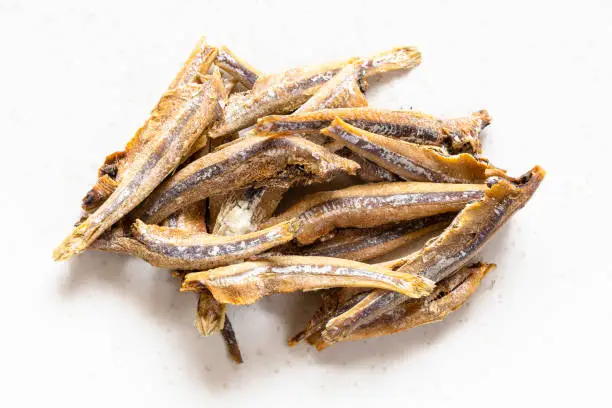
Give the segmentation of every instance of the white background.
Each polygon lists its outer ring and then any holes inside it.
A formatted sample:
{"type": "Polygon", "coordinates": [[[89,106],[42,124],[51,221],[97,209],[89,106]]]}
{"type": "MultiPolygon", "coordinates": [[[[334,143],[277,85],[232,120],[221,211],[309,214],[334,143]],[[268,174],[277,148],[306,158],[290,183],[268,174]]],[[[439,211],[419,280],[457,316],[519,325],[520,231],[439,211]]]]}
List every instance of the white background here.
{"type": "Polygon", "coordinates": [[[610,184],[612,5],[611,1],[549,2],[436,1],[396,2],[268,1],[233,2],[227,1],[1,1],[0,6],[0,130],[3,177],[0,191],[2,275],[0,299],[0,406],[160,406],[323,406],[342,402],[352,407],[395,402],[407,406],[505,406],[513,404],[608,404],[611,356],[611,347],[610,184]],[[64,263],[52,263],[51,251],[69,231],[79,212],[78,205],[106,154],[121,149],[147,115],[202,34],[215,44],[224,44],[265,72],[375,52],[401,45],[416,45],[423,51],[423,64],[411,74],[373,82],[369,96],[372,106],[415,109],[442,116],[462,115],[486,107],[495,121],[485,133],[485,154],[496,164],[517,175],[540,163],[549,173],[533,200],[490,243],[481,258],[499,265],[467,305],[444,322],[386,338],[341,344],[320,354],[303,345],[290,349],[284,343],[313,312],[301,295],[275,296],[250,307],[232,308],[231,315],[246,362],[238,367],[228,360],[219,337],[201,339],[193,326],[194,296],[177,292],[177,282],[141,261],[91,252],[64,263]]]}

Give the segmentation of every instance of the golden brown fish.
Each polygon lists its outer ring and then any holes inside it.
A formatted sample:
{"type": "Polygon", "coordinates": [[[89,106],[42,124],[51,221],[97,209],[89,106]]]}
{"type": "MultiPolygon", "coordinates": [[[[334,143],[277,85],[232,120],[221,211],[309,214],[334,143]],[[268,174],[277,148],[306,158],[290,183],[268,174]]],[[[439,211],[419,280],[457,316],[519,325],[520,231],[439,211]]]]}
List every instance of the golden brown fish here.
{"type": "Polygon", "coordinates": [[[321,133],[341,143],[358,155],[367,159],[407,180],[428,181],[446,183],[483,183],[487,178],[495,173],[502,174],[505,173],[491,165],[485,160],[475,158],[472,154],[463,153],[448,156],[439,149],[403,141],[365,131],[350,125],[336,117],[329,127],[322,129],[321,133]]]}
{"type": "Polygon", "coordinates": [[[53,256],[55,260],[65,260],[87,248],[94,240],[147,197],[164,178],[176,168],[199,135],[216,117],[218,112],[217,91],[218,77],[200,75],[201,70],[209,68],[194,62],[200,54],[194,50],[189,61],[173,82],[170,90],[165,93],[142,128],[140,128],[125,149],[124,169],[117,176],[117,187],[109,197],[91,214],[73,230],[71,234],[55,249],[53,256]]]}
{"type": "MultiPolygon", "coordinates": [[[[126,168],[130,167],[132,161],[138,156],[133,150],[146,143],[146,138],[152,136],[139,131],[127,146],[125,151],[115,152],[106,157],[105,161],[98,172],[98,181],[94,187],[89,191],[83,199],[82,208],[88,212],[93,212],[109,197],[117,186],[117,181],[120,175],[126,168]]],[[[218,49],[207,44],[203,36],[197,44],[187,60],[168,88],[168,91],[196,82],[202,82],[201,78],[206,74],[217,55],[218,49]]]]}
{"type": "Polygon", "coordinates": [[[276,248],[262,255],[289,255],[312,256],[325,256],[360,261],[364,261],[384,255],[410,242],[427,235],[444,229],[454,217],[453,213],[422,218],[402,223],[373,228],[351,228],[338,230],[332,238],[307,246],[301,246],[291,243],[276,248]]]}
{"type": "Polygon", "coordinates": [[[291,219],[299,218],[302,222],[295,236],[299,244],[310,244],[338,228],[367,228],[406,221],[438,214],[460,211],[467,203],[481,199],[487,186],[483,184],[453,184],[410,182],[400,182],[396,183],[380,183],[354,186],[340,190],[317,193],[311,195],[294,205],[282,214],[262,224],[263,228],[291,219]]]}
{"type": "MultiPolygon", "coordinates": [[[[381,316],[369,324],[362,326],[341,341],[364,339],[391,334],[406,330],[423,325],[440,321],[462,306],[476,290],[485,276],[497,266],[493,264],[478,264],[471,266],[466,266],[438,283],[432,293],[427,297],[410,302],[405,302],[381,316]]],[[[321,334],[317,333],[308,337],[308,342],[314,345],[319,351],[330,345],[323,340],[321,334]]]]}
{"type": "MultiPolygon", "coordinates": [[[[491,177],[487,182],[488,188],[483,198],[468,205],[460,212],[450,226],[438,237],[429,241],[422,249],[411,255],[399,270],[425,277],[435,282],[441,281],[468,263],[504,223],[532,197],[545,175],[544,170],[537,166],[517,180],[498,177],[491,177]]],[[[408,300],[406,296],[397,296],[394,292],[376,290],[369,294],[349,310],[329,321],[321,335],[324,341],[331,344],[345,337],[359,327],[371,323],[380,316],[408,300]]]]}
{"type": "Polygon", "coordinates": [[[480,153],[481,149],[479,138],[480,131],[490,124],[491,119],[487,111],[483,110],[476,112],[470,117],[451,119],[441,119],[419,112],[390,110],[365,107],[367,108],[346,108],[332,109],[286,116],[280,115],[267,116],[258,120],[256,131],[262,135],[289,135],[297,133],[316,133],[328,126],[337,117],[351,125],[376,134],[393,137],[405,141],[413,143],[438,146],[445,148],[451,153],[480,153]]]}
{"type": "Polygon", "coordinates": [[[271,185],[284,185],[298,181],[306,184],[318,181],[326,181],[341,173],[354,174],[358,167],[356,163],[330,153],[320,146],[302,139],[293,137],[249,137],[220,150],[205,156],[191,163],[168,179],[153,192],[134,212],[133,218],[139,218],[147,223],[154,224],[160,222],[174,212],[194,202],[207,197],[242,188],[259,182],[271,185]]]}
{"type": "Polygon", "coordinates": [[[426,279],[417,278],[409,274],[399,273],[388,269],[353,261],[324,257],[279,256],[281,257],[268,257],[264,260],[231,265],[206,271],[187,274],[183,283],[181,291],[199,291],[206,288],[211,291],[216,300],[223,303],[246,304],[253,303],[261,297],[277,293],[286,293],[301,290],[314,290],[340,286],[355,287],[384,288],[388,290],[396,290],[410,297],[416,298],[428,295],[433,289],[433,285],[426,279]]]}
{"type": "Polygon", "coordinates": [[[132,227],[132,236],[146,248],[149,259],[142,258],[155,266],[181,270],[193,270],[206,269],[229,264],[263,252],[292,240],[300,221],[291,220],[265,229],[242,235],[234,236],[223,236],[204,233],[197,233],[187,230],[145,224],[137,219],[132,227]],[[155,257],[149,258],[151,253],[157,254],[155,257]]]}

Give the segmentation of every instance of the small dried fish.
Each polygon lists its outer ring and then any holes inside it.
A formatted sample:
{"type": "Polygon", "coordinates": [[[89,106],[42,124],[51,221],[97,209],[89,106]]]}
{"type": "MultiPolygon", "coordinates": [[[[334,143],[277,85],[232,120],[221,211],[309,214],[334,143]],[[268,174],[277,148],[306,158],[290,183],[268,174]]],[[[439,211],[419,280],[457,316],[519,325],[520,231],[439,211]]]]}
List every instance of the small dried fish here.
{"type": "MultiPolygon", "coordinates": [[[[483,198],[468,205],[459,213],[453,222],[441,235],[427,243],[423,248],[410,256],[399,270],[423,276],[438,283],[468,263],[504,223],[532,197],[545,175],[544,170],[537,166],[517,180],[498,177],[491,177],[487,182],[487,190],[483,198]]],[[[345,337],[358,327],[371,323],[380,316],[408,300],[407,297],[397,295],[393,292],[376,290],[372,292],[348,311],[330,320],[321,335],[324,341],[331,344],[345,337]]]]}
{"type": "Polygon", "coordinates": [[[330,239],[307,246],[300,246],[290,243],[270,251],[272,255],[324,256],[361,261],[372,259],[386,254],[414,240],[435,232],[440,231],[446,227],[454,217],[453,213],[434,216],[418,219],[399,224],[373,228],[355,229],[341,229],[330,239]]]}
{"type": "MultiPolygon", "coordinates": [[[[392,310],[384,314],[370,324],[362,326],[341,341],[357,340],[391,334],[406,330],[423,325],[437,322],[442,320],[451,313],[460,308],[476,290],[485,276],[497,266],[493,264],[477,264],[472,266],[465,267],[439,282],[432,293],[427,297],[411,302],[405,302],[392,310]]],[[[308,342],[314,345],[320,351],[331,344],[325,342],[319,332],[308,337],[308,342]]]]}
{"type": "MultiPolygon", "coordinates": [[[[127,146],[125,151],[115,152],[106,157],[104,164],[99,168],[98,175],[99,178],[96,184],[85,196],[82,201],[82,206],[85,211],[89,213],[95,211],[112,193],[118,185],[117,181],[122,173],[131,166],[131,162],[137,158],[138,156],[134,150],[142,144],[146,143],[146,138],[151,136],[139,131],[127,146]]],[[[208,45],[204,37],[202,37],[197,44],[182,68],[168,87],[168,91],[196,82],[202,82],[201,78],[206,74],[217,55],[217,48],[208,45]]]]}
{"type": "Polygon", "coordinates": [[[232,76],[247,89],[251,89],[259,77],[261,77],[261,73],[251,66],[237,57],[226,47],[222,46],[219,50],[216,60],[216,64],[222,69],[227,72],[232,76]]]}
{"type": "Polygon", "coordinates": [[[128,165],[118,176],[116,189],[97,209],[75,228],[72,232],[55,250],[53,256],[55,260],[65,260],[76,254],[81,252],[106,230],[135,207],[154,190],[161,181],[178,166],[185,154],[199,135],[213,120],[217,115],[217,85],[218,77],[199,75],[200,69],[209,68],[199,64],[196,70],[192,58],[199,53],[194,51],[186,66],[173,81],[172,86],[181,85],[168,91],[164,94],[147,121],[128,144],[125,151],[125,161],[128,165]]]}
{"type": "Polygon", "coordinates": [[[299,225],[299,221],[292,220],[261,230],[240,236],[221,236],[194,232],[177,228],[171,228],[145,224],[137,219],[132,226],[132,235],[147,249],[147,255],[154,253],[155,257],[151,259],[143,258],[155,266],[181,270],[193,270],[210,268],[228,264],[266,251],[274,247],[290,241],[299,225]]]}
{"type": "Polygon", "coordinates": [[[393,137],[408,142],[420,144],[439,146],[445,148],[451,153],[480,153],[481,149],[479,138],[480,131],[490,124],[491,118],[486,110],[477,111],[470,117],[451,119],[438,119],[434,117],[420,112],[379,109],[366,107],[367,108],[347,108],[331,109],[286,116],[280,115],[268,116],[258,120],[256,131],[262,135],[289,135],[297,133],[316,133],[331,124],[333,120],[337,117],[351,125],[376,134],[393,137]]]}
{"type": "Polygon", "coordinates": [[[320,146],[302,139],[293,137],[276,138],[272,137],[249,137],[227,147],[205,156],[191,163],[168,179],[151,194],[133,214],[133,218],[139,218],[145,222],[153,224],[160,222],[174,212],[191,203],[207,197],[242,188],[263,181],[271,185],[283,185],[297,181],[305,183],[328,180],[340,173],[354,174],[358,167],[356,163],[330,153],[320,146]]]}
{"type": "Polygon", "coordinates": [[[310,195],[290,208],[282,214],[262,224],[264,228],[286,220],[297,218],[303,221],[296,234],[296,238],[300,244],[310,244],[337,228],[369,228],[450,212],[460,211],[467,203],[481,199],[487,186],[483,184],[450,184],[411,182],[399,182],[397,183],[380,183],[355,186],[340,190],[323,192],[310,195]]]}
{"type": "MultiPolygon", "coordinates": [[[[262,222],[271,216],[283,197],[289,186],[285,188],[271,187],[256,189],[250,188],[236,192],[227,197],[220,211],[220,215],[215,224],[215,233],[219,231],[224,234],[243,234],[254,230],[254,226],[262,222]]],[[[319,109],[343,106],[366,106],[367,102],[360,88],[359,81],[363,80],[365,73],[364,62],[359,59],[341,69],[331,80],[326,83],[304,104],[295,112],[306,112],[319,109]]],[[[308,139],[316,143],[323,140],[317,141],[313,135],[308,139]]]]}
{"type": "MultiPolygon", "coordinates": [[[[256,123],[257,119],[263,116],[278,113],[285,113],[293,111],[315,94],[320,87],[332,78],[341,69],[355,59],[353,59],[312,67],[294,69],[278,74],[264,76],[258,79],[251,90],[231,96],[224,110],[223,119],[212,127],[195,145],[193,151],[205,145],[206,137],[215,138],[244,129],[256,123]]],[[[421,55],[414,47],[403,47],[394,49],[363,60],[366,68],[366,77],[394,70],[405,69],[409,70],[417,66],[421,60],[421,55]]]]}
{"type": "Polygon", "coordinates": [[[198,291],[207,288],[219,302],[237,304],[250,304],[262,297],[272,294],[293,292],[299,290],[314,290],[340,286],[355,287],[384,288],[388,290],[396,290],[410,297],[416,298],[428,295],[433,289],[433,285],[426,279],[422,279],[409,274],[399,273],[388,269],[353,261],[324,257],[269,257],[262,261],[246,262],[201,272],[190,273],[186,276],[181,291],[198,291]]]}
{"type": "Polygon", "coordinates": [[[336,117],[329,127],[322,129],[322,133],[343,144],[355,153],[398,175],[406,180],[428,181],[447,183],[483,183],[492,172],[505,173],[492,166],[485,160],[475,158],[473,155],[465,153],[450,156],[445,154],[439,149],[394,139],[368,132],[350,125],[336,117]]]}

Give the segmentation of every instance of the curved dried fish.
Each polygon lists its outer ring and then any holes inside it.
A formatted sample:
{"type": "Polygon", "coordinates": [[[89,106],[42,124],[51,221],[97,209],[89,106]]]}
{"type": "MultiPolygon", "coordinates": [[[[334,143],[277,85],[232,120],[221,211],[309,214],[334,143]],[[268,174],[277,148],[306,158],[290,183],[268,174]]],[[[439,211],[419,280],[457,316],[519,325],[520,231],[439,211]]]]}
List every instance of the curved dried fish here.
{"type": "MultiPolygon", "coordinates": [[[[487,182],[488,188],[483,198],[468,205],[459,213],[453,222],[441,235],[427,243],[421,250],[413,253],[399,270],[417,274],[438,283],[468,263],[504,223],[532,197],[545,175],[544,169],[537,166],[516,181],[498,177],[491,177],[487,182]]],[[[346,336],[360,326],[368,324],[380,316],[408,300],[408,298],[391,292],[376,290],[368,295],[350,310],[330,320],[321,335],[324,341],[331,344],[346,336]]]]}
{"type": "Polygon", "coordinates": [[[148,225],[137,219],[132,226],[132,235],[147,249],[147,255],[151,253],[157,254],[156,258],[146,260],[155,266],[183,270],[193,270],[210,268],[229,264],[260,253],[292,240],[299,224],[298,220],[292,220],[261,230],[252,233],[236,236],[221,236],[202,233],[195,233],[177,228],[171,228],[154,225],[148,225]]]}
{"type": "Polygon", "coordinates": [[[503,175],[503,172],[490,165],[486,160],[478,159],[472,155],[465,153],[449,156],[434,148],[395,139],[368,132],[350,125],[336,117],[329,127],[322,129],[321,133],[343,144],[353,152],[367,159],[407,180],[428,181],[447,183],[483,183],[493,171],[503,175]]]}
{"type": "Polygon", "coordinates": [[[290,219],[299,218],[302,222],[296,234],[296,238],[300,244],[310,244],[337,228],[368,228],[420,218],[443,213],[460,211],[467,203],[481,199],[487,186],[478,184],[450,184],[411,182],[399,182],[397,183],[380,183],[354,186],[344,189],[313,194],[299,202],[280,215],[262,224],[263,228],[290,219]]]}
{"type": "MultiPolygon", "coordinates": [[[[395,333],[423,325],[441,321],[451,313],[460,308],[476,290],[485,276],[497,266],[493,264],[479,264],[465,267],[439,282],[432,293],[428,297],[409,302],[405,302],[366,325],[359,327],[341,341],[366,339],[395,333]]],[[[324,341],[321,334],[317,333],[308,337],[307,341],[320,351],[331,344],[324,341]]]]}
{"type": "Polygon", "coordinates": [[[399,224],[373,228],[355,229],[341,229],[330,239],[307,246],[300,246],[290,243],[271,251],[273,255],[323,256],[362,261],[372,259],[386,254],[414,240],[435,232],[443,230],[454,217],[452,213],[418,219],[399,224]]]}
{"type": "Polygon", "coordinates": [[[392,271],[388,269],[353,261],[322,257],[269,257],[262,261],[246,262],[201,272],[190,273],[186,276],[181,291],[198,291],[207,288],[220,303],[250,304],[262,297],[277,293],[286,293],[301,290],[313,290],[340,286],[384,288],[388,290],[396,290],[408,296],[416,298],[428,295],[433,289],[431,282],[411,275],[392,271]]]}
{"type": "MultiPolygon", "coordinates": [[[[241,93],[231,95],[223,114],[223,119],[212,127],[196,144],[193,151],[205,145],[206,137],[215,138],[244,129],[256,123],[257,119],[263,116],[278,113],[285,113],[293,111],[315,94],[320,87],[332,78],[341,69],[354,59],[317,66],[293,69],[279,74],[264,76],[258,79],[251,90],[241,93]]],[[[405,69],[411,69],[417,66],[421,60],[420,52],[413,47],[394,48],[395,49],[364,59],[366,70],[366,77],[394,70],[405,69]]]]}
{"type": "Polygon", "coordinates": [[[307,184],[317,181],[324,181],[344,172],[353,175],[359,166],[355,163],[330,153],[320,146],[302,139],[293,137],[276,138],[272,137],[249,137],[223,149],[207,155],[191,163],[161,184],[135,211],[133,217],[138,218],[148,223],[158,223],[177,210],[191,203],[207,197],[238,189],[263,181],[273,185],[275,180],[280,185],[287,184],[285,180],[300,181],[307,184]]]}
{"type": "Polygon", "coordinates": [[[328,126],[337,117],[351,125],[370,132],[385,136],[390,136],[405,141],[420,144],[440,146],[445,148],[452,153],[479,153],[481,149],[479,138],[480,131],[490,124],[491,119],[487,111],[483,110],[473,113],[471,117],[452,119],[439,119],[423,113],[412,111],[402,111],[371,108],[339,108],[286,116],[280,115],[267,116],[258,120],[256,130],[261,135],[288,135],[298,133],[315,133],[328,126]]]}
{"type": "Polygon", "coordinates": [[[53,256],[55,260],[64,260],[82,251],[101,234],[145,199],[166,176],[179,165],[184,154],[201,132],[216,116],[217,97],[215,84],[211,77],[203,77],[203,84],[191,84],[166,92],[149,119],[126,148],[127,156],[134,155],[133,160],[129,160],[130,165],[120,176],[117,187],[107,200],[101,205],[78,226],[72,232],[55,250],[53,256]]]}
{"type": "Polygon", "coordinates": [[[237,57],[226,47],[222,46],[219,50],[216,60],[217,65],[232,76],[247,89],[251,89],[257,80],[261,75],[261,73],[247,63],[241,60],[237,57]]]}

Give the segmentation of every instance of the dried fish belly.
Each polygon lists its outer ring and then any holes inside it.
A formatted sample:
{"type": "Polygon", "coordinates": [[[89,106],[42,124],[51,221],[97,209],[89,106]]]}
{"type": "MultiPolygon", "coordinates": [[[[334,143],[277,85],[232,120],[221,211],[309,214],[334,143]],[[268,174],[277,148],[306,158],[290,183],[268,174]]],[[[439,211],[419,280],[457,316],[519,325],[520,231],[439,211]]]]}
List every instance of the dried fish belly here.
{"type": "MultiPolygon", "coordinates": [[[[406,330],[423,325],[441,321],[451,313],[459,309],[476,290],[485,276],[497,266],[493,264],[478,264],[468,267],[464,267],[452,275],[446,278],[437,284],[433,292],[427,297],[411,302],[405,302],[381,316],[369,324],[359,327],[341,341],[357,340],[391,334],[406,330]]],[[[319,332],[308,337],[308,342],[314,345],[320,351],[331,344],[325,342],[319,332]]]]}
{"type": "Polygon", "coordinates": [[[295,237],[300,244],[310,244],[337,228],[367,228],[440,214],[460,211],[467,203],[481,199],[487,186],[483,184],[449,184],[410,182],[399,182],[397,183],[381,183],[355,186],[340,190],[314,194],[299,202],[282,214],[261,225],[265,227],[287,220],[297,218],[302,221],[295,237]]]}
{"type": "Polygon", "coordinates": [[[339,108],[286,116],[278,115],[264,117],[258,121],[256,129],[259,134],[264,135],[276,134],[283,135],[317,132],[329,126],[336,117],[351,125],[379,135],[394,137],[407,142],[445,147],[450,153],[481,153],[481,148],[479,138],[480,131],[490,124],[491,119],[487,111],[483,110],[476,112],[470,117],[444,120],[423,113],[412,111],[401,111],[371,108],[339,108]]]}
{"type": "Polygon", "coordinates": [[[314,256],[323,256],[362,261],[372,259],[386,254],[412,241],[434,232],[440,231],[446,227],[454,217],[453,213],[436,216],[428,217],[393,225],[374,228],[354,229],[341,229],[330,239],[307,246],[302,247],[291,244],[271,250],[272,254],[314,256]]]}
{"type": "MultiPolygon", "coordinates": [[[[469,262],[504,223],[531,198],[545,176],[545,172],[537,166],[516,181],[498,177],[492,177],[487,182],[487,191],[482,199],[467,205],[457,216],[453,222],[441,235],[427,243],[421,250],[413,254],[399,270],[419,275],[438,282],[447,277],[469,262]]],[[[373,291],[350,310],[330,320],[322,334],[323,341],[333,343],[344,337],[357,328],[373,321],[380,316],[406,301],[408,298],[384,291],[373,291]]]]}
{"type": "Polygon", "coordinates": [[[428,181],[446,183],[483,183],[492,172],[503,173],[484,160],[476,158],[470,154],[465,153],[449,156],[440,151],[430,147],[402,141],[365,131],[350,125],[336,117],[329,127],[322,129],[322,133],[343,144],[355,153],[398,175],[403,178],[409,180],[428,181]]]}
{"type": "Polygon", "coordinates": [[[380,288],[399,291],[407,296],[416,298],[425,296],[433,290],[433,285],[428,280],[397,272],[388,269],[353,261],[322,257],[269,257],[262,261],[248,262],[186,275],[182,288],[183,291],[200,291],[206,287],[220,303],[249,304],[264,296],[276,293],[284,293],[302,290],[313,290],[338,286],[380,288]]]}
{"type": "Polygon", "coordinates": [[[160,222],[174,212],[187,205],[207,197],[242,188],[260,181],[268,181],[274,178],[281,184],[298,180],[303,183],[311,183],[317,181],[325,181],[341,173],[354,174],[358,167],[356,163],[327,152],[324,148],[308,141],[293,137],[276,138],[272,137],[250,137],[194,161],[165,181],[149,196],[135,212],[133,216],[149,223],[160,222]]]}

